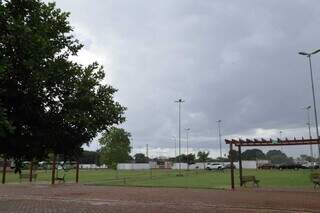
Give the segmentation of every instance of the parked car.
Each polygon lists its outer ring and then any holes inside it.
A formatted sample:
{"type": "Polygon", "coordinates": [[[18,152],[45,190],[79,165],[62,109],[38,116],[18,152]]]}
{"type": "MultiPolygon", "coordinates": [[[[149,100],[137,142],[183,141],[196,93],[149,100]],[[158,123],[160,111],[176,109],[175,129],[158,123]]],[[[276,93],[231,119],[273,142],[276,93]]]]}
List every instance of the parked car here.
{"type": "Polygon", "coordinates": [[[259,169],[273,169],[274,167],[274,165],[270,163],[266,163],[266,164],[259,165],[258,168],[259,169]]]}
{"type": "Polygon", "coordinates": [[[319,165],[315,162],[308,162],[301,165],[305,167],[306,167],[310,169],[319,169],[319,165]]]}
{"type": "Polygon", "coordinates": [[[222,164],[214,163],[208,163],[206,167],[207,170],[223,170],[224,166],[222,164]]]}
{"type": "Polygon", "coordinates": [[[282,164],[278,166],[278,169],[282,170],[283,169],[305,169],[309,168],[300,164],[282,164]]]}
{"type": "MultiPolygon", "coordinates": [[[[226,166],[225,164],[223,168],[226,169],[231,169],[231,164],[226,164],[226,166]]],[[[235,165],[233,165],[233,169],[237,169],[235,165]]]]}

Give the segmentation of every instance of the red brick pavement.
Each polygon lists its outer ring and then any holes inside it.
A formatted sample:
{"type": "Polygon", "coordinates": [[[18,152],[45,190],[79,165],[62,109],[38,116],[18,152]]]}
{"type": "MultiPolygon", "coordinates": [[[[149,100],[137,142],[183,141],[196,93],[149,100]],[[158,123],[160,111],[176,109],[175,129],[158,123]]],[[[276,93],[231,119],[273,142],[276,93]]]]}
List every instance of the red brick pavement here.
{"type": "Polygon", "coordinates": [[[164,188],[121,187],[104,187],[77,185],[76,184],[51,186],[47,185],[10,185],[0,185],[0,212],[19,213],[40,212],[38,213],[73,212],[121,212],[125,213],[142,212],[170,213],[173,212],[242,212],[320,212],[320,192],[285,191],[281,192],[260,190],[233,191],[222,190],[186,189],[164,188]]]}

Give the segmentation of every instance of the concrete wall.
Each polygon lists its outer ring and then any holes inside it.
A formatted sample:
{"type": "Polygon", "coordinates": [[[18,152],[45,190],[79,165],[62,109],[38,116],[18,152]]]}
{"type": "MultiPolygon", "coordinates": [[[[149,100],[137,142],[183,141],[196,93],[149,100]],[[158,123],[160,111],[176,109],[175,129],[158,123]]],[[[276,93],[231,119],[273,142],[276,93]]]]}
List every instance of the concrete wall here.
{"type": "Polygon", "coordinates": [[[151,168],[150,164],[148,163],[121,163],[117,164],[117,169],[120,170],[147,170],[151,168]]]}
{"type": "MultiPolygon", "coordinates": [[[[181,163],[181,169],[185,169],[184,170],[188,168],[188,164],[186,163],[181,163]]],[[[179,163],[174,163],[172,167],[172,169],[179,169],[179,163]]]]}
{"type": "MultiPolygon", "coordinates": [[[[199,163],[191,164],[189,165],[189,169],[204,169],[206,168],[208,163],[216,163],[224,165],[227,165],[231,163],[229,162],[206,162],[204,163],[199,163]]],[[[257,162],[255,161],[242,161],[242,165],[243,169],[257,169],[257,162]]],[[[181,163],[181,169],[187,169],[188,167],[187,163],[181,163]]],[[[179,169],[179,163],[174,163],[172,169],[179,169]]],[[[234,164],[236,167],[237,170],[239,168],[239,164],[238,162],[234,162],[234,164]]]]}
{"type": "MultiPolygon", "coordinates": [[[[107,165],[104,165],[98,166],[95,164],[79,164],[79,168],[82,169],[103,169],[108,168],[107,165]]],[[[62,168],[60,165],[61,169],[62,169],[62,168]]]]}

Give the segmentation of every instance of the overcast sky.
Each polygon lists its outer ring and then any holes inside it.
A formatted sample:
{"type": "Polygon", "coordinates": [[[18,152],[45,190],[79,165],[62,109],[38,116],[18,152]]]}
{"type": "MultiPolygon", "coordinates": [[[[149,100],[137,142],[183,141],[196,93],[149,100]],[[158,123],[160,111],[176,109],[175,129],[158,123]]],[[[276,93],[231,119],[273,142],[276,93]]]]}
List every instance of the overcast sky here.
{"type": "MultiPolygon", "coordinates": [[[[227,1],[201,0],[143,0],[71,0],[67,1],[59,0],[56,5],[64,10],[71,12],[70,20],[75,35],[85,46],[76,60],[84,64],[96,61],[105,66],[106,82],[119,89],[115,99],[128,108],[126,113],[127,121],[121,126],[131,133],[135,152],[143,151],[148,143],[151,155],[174,155],[174,143],[173,136],[178,136],[178,106],[173,102],[180,97],[186,101],[182,106],[182,129],[190,128],[190,146],[192,151],[208,149],[213,157],[218,153],[217,120],[221,118],[223,138],[246,137],[279,137],[279,130],[283,131],[282,137],[307,136],[306,119],[306,112],[300,108],[312,104],[310,81],[307,58],[298,55],[298,51],[312,51],[320,47],[320,5],[318,0],[249,1],[241,0],[227,1]]],[[[312,57],[314,71],[317,103],[320,110],[320,54],[312,57]]],[[[290,156],[309,152],[309,147],[297,147],[283,148],[290,156]]],[[[93,142],[88,149],[97,149],[97,143],[93,142]]],[[[182,142],[184,147],[186,132],[182,131],[182,142]]]]}

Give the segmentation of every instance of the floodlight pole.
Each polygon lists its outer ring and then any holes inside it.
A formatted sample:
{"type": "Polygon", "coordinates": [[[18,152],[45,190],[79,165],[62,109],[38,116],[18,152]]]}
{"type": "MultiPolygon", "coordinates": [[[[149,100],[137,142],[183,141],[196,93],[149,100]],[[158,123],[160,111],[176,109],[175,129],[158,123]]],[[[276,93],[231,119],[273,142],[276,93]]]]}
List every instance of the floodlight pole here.
{"type": "Polygon", "coordinates": [[[219,142],[220,154],[220,158],[222,158],[222,151],[221,136],[221,120],[217,120],[218,126],[218,132],[219,142]]]}
{"type": "Polygon", "coordinates": [[[182,103],[185,101],[181,99],[181,98],[176,101],[174,102],[178,103],[178,107],[179,119],[179,132],[178,130],[179,134],[178,138],[179,146],[179,159],[178,157],[179,165],[179,176],[182,176],[181,171],[181,103],[182,103]]]}
{"type": "MultiPolygon", "coordinates": [[[[280,141],[282,141],[282,135],[283,131],[280,130],[279,133],[280,141]]],[[[283,152],[283,146],[282,145],[280,146],[281,152],[283,152]]]]}
{"type": "Polygon", "coordinates": [[[186,155],[190,154],[189,153],[188,151],[189,143],[189,134],[190,128],[186,128],[185,131],[186,129],[186,155]]]}
{"type": "Polygon", "coordinates": [[[173,136],[172,137],[174,141],[174,151],[175,161],[177,156],[176,147],[177,149],[176,144],[176,138],[177,137],[173,136]]]}
{"type": "Polygon", "coordinates": [[[149,161],[149,148],[147,143],[146,145],[146,156],[149,161]]]}
{"type": "Polygon", "coordinates": [[[311,57],[312,55],[317,53],[320,52],[320,49],[317,50],[311,53],[301,52],[298,53],[301,55],[307,56],[309,61],[310,75],[311,79],[312,93],[313,98],[314,112],[315,119],[316,131],[318,143],[318,157],[320,161],[320,150],[319,135],[318,122],[317,115],[316,102],[314,88],[313,72],[312,69],[311,57]]]}
{"type": "Polygon", "coordinates": [[[190,162],[189,157],[189,151],[188,150],[189,144],[188,139],[189,141],[189,134],[190,128],[186,128],[185,131],[186,129],[186,150],[187,164],[187,168],[189,171],[189,160],[190,162]]]}
{"type": "MultiPolygon", "coordinates": [[[[310,112],[311,106],[308,106],[304,108],[307,112],[307,123],[309,134],[309,138],[312,139],[311,129],[311,125],[310,112]]],[[[314,156],[313,155],[313,147],[311,143],[310,146],[310,155],[313,159],[314,156]]]]}

